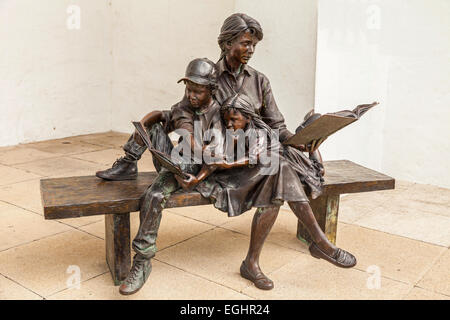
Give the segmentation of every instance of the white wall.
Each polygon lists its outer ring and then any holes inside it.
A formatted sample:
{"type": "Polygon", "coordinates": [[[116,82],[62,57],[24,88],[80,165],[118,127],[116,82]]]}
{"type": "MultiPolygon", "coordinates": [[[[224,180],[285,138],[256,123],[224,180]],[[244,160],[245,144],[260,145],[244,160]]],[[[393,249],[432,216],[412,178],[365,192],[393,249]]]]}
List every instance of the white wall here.
{"type": "Polygon", "coordinates": [[[125,0],[45,0],[41,1],[23,0],[2,0],[0,4],[0,106],[1,110],[0,129],[0,146],[113,130],[125,132],[132,132],[131,120],[139,119],[149,111],[169,107],[180,99],[184,92],[184,86],[175,82],[183,75],[187,62],[197,57],[207,57],[214,61],[218,59],[220,51],[216,40],[224,19],[234,12],[245,12],[259,20],[264,30],[265,36],[250,64],[267,75],[271,81],[275,96],[290,129],[294,130],[302,116],[314,106],[315,43],[317,7],[314,0],[301,1],[280,1],[275,8],[272,1],[234,0],[209,1],[205,0],[186,1],[182,0],[129,1],[125,0]],[[65,24],[70,15],[66,11],[71,3],[81,8],[81,29],[69,30],[65,24]]]}
{"type": "Polygon", "coordinates": [[[88,0],[69,1],[65,0],[1,0],[0,5],[0,146],[62,137],[100,131],[107,131],[111,129],[110,88],[112,58],[110,52],[112,40],[110,11],[107,0],[92,1],[88,0]],[[75,3],[81,7],[81,22],[79,30],[69,30],[65,24],[69,15],[66,11],[69,5],[75,3]]]}
{"type": "Polygon", "coordinates": [[[180,100],[184,92],[184,85],[176,82],[183,77],[187,65],[193,58],[206,57],[215,62],[219,58],[220,50],[217,44],[217,38],[223,19],[233,13],[234,1],[224,0],[219,1],[199,0],[192,1],[174,0],[139,1],[119,0],[114,0],[112,8],[114,25],[113,32],[113,69],[112,106],[113,110],[112,119],[112,130],[124,132],[131,132],[133,128],[130,121],[142,118],[145,114],[153,110],[167,109],[180,100]]]}
{"type": "Polygon", "coordinates": [[[401,179],[450,187],[450,164],[449,130],[450,120],[449,78],[450,26],[448,18],[450,11],[449,2],[445,0],[399,0],[395,1],[381,0],[376,1],[320,0],[319,5],[316,89],[316,111],[323,113],[352,108],[358,104],[379,101],[380,105],[370,111],[358,122],[329,138],[322,146],[322,153],[325,159],[349,159],[401,179]]]}
{"type": "Polygon", "coordinates": [[[207,57],[214,61],[218,59],[220,51],[216,41],[224,18],[235,12],[245,12],[259,20],[266,34],[250,64],[269,77],[279,106],[286,118],[288,126],[293,130],[302,116],[314,106],[315,45],[317,8],[314,0],[302,1],[281,1],[274,9],[272,1],[241,0],[237,1],[182,0],[130,1],[123,0],[97,1],[56,1],[7,0],[1,2],[0,13],[0,69],[2,76],[0,103],[2,111],[0,146],[110,130],[129,132],[133,129],[129,121],[140,118],[151,110],[169,107],[180,99],[184,92],[184,86],[175,82],[183,75],[187,62],[197,57],[207,57]],[[66,11],[70,4],[77,4],[81,10],[81,30],[68,30],[65,23],[69,15],[66,11]]]}
{"type": "Polygon", "coordinates": [[[221,26],[226,17],[235,12],[243,12],[255,18],[261,23],[264,33],[264,38],[249,64],[267,75],[270,79],[277,102],[286,119],[289,129],[294,130],[302,116],[314,106],[314,88],[317,4],[315,0],[285,0],[277,2],[276,7],[271,0],[257,0],[215,1],[203,0],[189,1],[161,0],[148,2],[138,1],[113,0],[114,40],[113,52],[114,64],[114,74],[112,94],[113,112],[111,129],[124,132],[131,132],[130,121],[141,117],[151,110],[166,108],[177,102],[184,93],[184,86],[175,82],[183,75],[189,61],[197,57],[207,57],[216,62],[220,53],[217,41],[221,26]]]}
{"type": "Polygon", "coordinates": [[[314,108],[314,98],[316,55],[317,9],[317,0],[280,0],[275,2],[271,0],[236,0],[235,12],[243,12],[258,20],[263,28],[264,34],[263,40],[257,45],[255,53],[249,64],[269,78],[275,98],[279,108],[284,116],[288,127],[291,131],[295,130],[307,112],[314,108]]]}

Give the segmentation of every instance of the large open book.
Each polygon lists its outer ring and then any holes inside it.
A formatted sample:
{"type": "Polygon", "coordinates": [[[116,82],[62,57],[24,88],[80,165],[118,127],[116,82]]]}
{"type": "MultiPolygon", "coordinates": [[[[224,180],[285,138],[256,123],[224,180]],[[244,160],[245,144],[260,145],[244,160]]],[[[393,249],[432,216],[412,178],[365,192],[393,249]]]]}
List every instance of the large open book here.
{"type": "Polygon", "coordinates": [[[164,167],[174,174],[179,176],[184,179],[188,177],[182,170],[179,165],[171,160],[170,156],[153,148],[151,142],[150,138],[144,128],[140,122],[132,122],[136,129],[139,134],[154,158],[164,167]]]}
{"type": "Polygon", "coordinates": [[[379,103],[377,102],[373,102],[375,103],[359,105],[353,110],[345,110],[333,113],[329,113],[322,115],[310,112],[305,116],[305,120],[296,130],[296,134],[287,140],[282,144],[289,145],[297,145],[301,144],[306,145],[312,142],[312,141],[321,139],[324,140],[329,136],[357,120],[366,112],[379,103]]]}

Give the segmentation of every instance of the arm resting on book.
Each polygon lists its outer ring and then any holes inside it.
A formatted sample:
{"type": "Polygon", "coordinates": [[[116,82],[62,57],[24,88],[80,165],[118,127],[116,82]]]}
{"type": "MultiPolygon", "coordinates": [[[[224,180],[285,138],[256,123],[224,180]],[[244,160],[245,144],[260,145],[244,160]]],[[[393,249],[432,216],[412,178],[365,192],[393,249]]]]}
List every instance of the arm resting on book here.
{"type": "Polygon", "coordinates": [[[149,127],[158,122],[162,121],[163,116],[162,118],[163,112],[161,111],[152,111],[143,117],[140,121],[144,127],[149,127]]]}
{"type": "MultiPolygon", "coordinates": [[[[152,111],[143,117],[140,121],[140,122],[144,128],[149,127],[150,127],[154,124],[163,120],[163,112],[161,111],[152,111]]],[[[134,134],[134,138],[137,143],[141,145],[145,145],[140,135],[135,131],[134,134]]]]}

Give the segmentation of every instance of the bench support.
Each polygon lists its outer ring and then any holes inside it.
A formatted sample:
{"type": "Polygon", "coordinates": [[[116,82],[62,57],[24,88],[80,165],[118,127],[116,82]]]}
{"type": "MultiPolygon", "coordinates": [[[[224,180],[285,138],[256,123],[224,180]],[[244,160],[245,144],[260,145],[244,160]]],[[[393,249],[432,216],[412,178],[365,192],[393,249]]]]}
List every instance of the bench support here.
{"type": "MultiPolygon", "coordinates": [[[[314,200],[310,200],[310,205],[313,211],[317,221],[329,240],[334,244],[336,243],[337,220],[338,216],[339,202],[340,195],[324,195],[314,200]]],[[[297,238],[300,240],[309,244],[312,241],[306,229],[300,221],[298,221],[297,232],[297,238]]]]}
{"type": "Polygon", "coordinates": [[[106,259],[115,285],[119,285],[126,277],[131,267],[130,238],[130,213],[126,213],[122,214],[105,214],[105,231],[106,253],[106,259]]]}

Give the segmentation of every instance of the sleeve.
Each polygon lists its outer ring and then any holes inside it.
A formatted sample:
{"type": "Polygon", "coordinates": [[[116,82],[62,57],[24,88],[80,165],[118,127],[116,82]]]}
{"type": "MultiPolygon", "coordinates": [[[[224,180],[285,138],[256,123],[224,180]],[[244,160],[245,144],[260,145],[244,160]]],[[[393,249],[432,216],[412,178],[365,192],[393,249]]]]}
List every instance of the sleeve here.
{"type": "Polygon", "coordinates": [[[186,129],[189,133],[193,134],[194,130],[193,125],[193,114],[187,110],[183,100],[178,103],[171,108],[170,115],[170,119],[168,129],[170,130],[167,132],[171,132],[177,129],[186,129]]]}
{"type": "Polygon", "coordinates": [[[262,86],[262,105],[260,113],[263,121],[273,129],[275,130],[279,130],[279,137],[281,143],[294,135],[287,129],[284,118],[278,108],[273,95],[269,80],[263,75],[262,86]]]}
{"type": "Polygon", "coordinates": [[[162,113],[162,123],[164,131],[164,132],[169,133],[174,130],[171,129],[171,123],[172,114],[171,110],[163,110],[162,113]]]}

